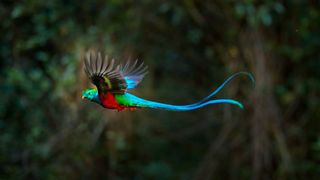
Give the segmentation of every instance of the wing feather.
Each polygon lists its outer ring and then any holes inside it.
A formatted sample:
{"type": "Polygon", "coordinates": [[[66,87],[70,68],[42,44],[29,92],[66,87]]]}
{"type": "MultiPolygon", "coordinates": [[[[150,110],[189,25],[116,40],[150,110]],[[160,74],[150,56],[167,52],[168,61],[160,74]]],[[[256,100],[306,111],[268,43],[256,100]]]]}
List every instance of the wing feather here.
{"type": "Polygon", "coordinates": [[[129,60],[124,64],[126,65],[120,65],[120,71],[123,76],[125,80],[127,85],[127,89],[132,89],[136,87],[142,80],[147,73],[147,69],[148,67],[143,64],[145,63],[141,62],[138,66],[138,59],[133,62],[132,64],[130,60],[129,60]]]}
{"type": "Polygon", "coordinates": [[[98,53],[90,51],[86,54],[84,62],[85,66],[84,70],[94,85],[96,85],[99,93],[107,92],[118,93],[124,93],[128,89],[132,89],[136,87],[142,80],[147,73],[148,67],[144,65],[144,63],[139,61],[138,59],[133,62],[132,63],[129,59],[124,65],[122,64],[115,66],[115,60],[113,59],[110,60],[106,54],[103,59],[102,53],[98,53]]]}
{"type": "Polygon", "coordinates": [[[85,71],[92,82],[93,84],[97,86],[99,94],[100,93],[110,92],[115,93],[123,93],[127,90],[127,85],[125,80],[122,75],[119,68],[114,66],[114,60],[113,58],[110,62],[107,55],[105,58],[102,58],[101,53],[96,53],[91,51],[86,54],[84,62],[85,64],[85,71]]]}

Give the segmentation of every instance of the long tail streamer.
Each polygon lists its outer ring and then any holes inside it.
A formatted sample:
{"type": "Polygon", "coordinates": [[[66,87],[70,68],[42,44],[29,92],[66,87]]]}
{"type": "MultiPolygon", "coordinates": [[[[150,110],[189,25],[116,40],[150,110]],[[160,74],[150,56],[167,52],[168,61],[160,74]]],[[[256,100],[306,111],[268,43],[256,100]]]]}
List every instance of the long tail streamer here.
{"type": "Polygon", "coordinates": [[[147,100],[143,99],[140,98],[130,94],[127,94],[127,96],[131,96],[130,99],[131,99],[142,106],[154,108],[170,110],[175,111],[185,111],[197,109],[211,104],[217,104],[224,103],[233,104],[238,106],[242,109],[244,108],[243,104],[238,101],[231,99],[220,99],[210,100],[213,96],[217,94],[225,85],[236,77],[240,75],[247,75],[254,85],[254,79],[252,75],[252,74],[245,72],[239,72],[235,74],[234,74],[228,78],[215,90],[210,94],[204,98],[195,103],[187,105],[174,105],[161,103],[147,100]]]}

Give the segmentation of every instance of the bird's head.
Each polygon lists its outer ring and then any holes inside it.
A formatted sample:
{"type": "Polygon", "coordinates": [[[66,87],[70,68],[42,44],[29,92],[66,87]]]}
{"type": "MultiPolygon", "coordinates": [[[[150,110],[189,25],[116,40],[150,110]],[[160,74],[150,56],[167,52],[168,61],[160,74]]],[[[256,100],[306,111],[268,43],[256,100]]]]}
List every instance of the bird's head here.
{"type": "Polygon", "coordinates": [[[82,99],[87,99],[91,101],[97,102],[98,103],[100,102],[98,97],[98,93],[97,89],[87,89],[83,91],[82,92],[82,99]]]}

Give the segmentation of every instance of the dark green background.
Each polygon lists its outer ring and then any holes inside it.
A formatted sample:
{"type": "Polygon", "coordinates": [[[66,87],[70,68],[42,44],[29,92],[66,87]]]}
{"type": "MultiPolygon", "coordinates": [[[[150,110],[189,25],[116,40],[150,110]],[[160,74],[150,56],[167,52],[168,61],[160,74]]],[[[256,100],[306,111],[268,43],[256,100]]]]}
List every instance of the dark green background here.
{"type": "Polygon", "coordinates": [[[320,110],[319,106],[320,72],[320,2],[316,0],[304,1],[276,1],[272,0],[262,1],[247,0],[243,1],[203,0],[170,1],[160,0],[61,1],[55,0],[50,1],[26,0],[16,1],[2,0],[0,6],[0,179],[176,179],[320,179],[320,110]],[[248,71],[253,73],[256,79],[255,87],[245,78],[238,78],[227,85],[217,97],[234,98],[244,103],[245,111],[231,105],[216,105],[189,112],[173,112],[149,109],[142,109],[118,113],[81,99],[81,90],[91,86],[83,70],[83,56],[88,49],[100,50],[119,60],[140,58],[149,66],[149,73],[139,87],[133,93],[145,98],[173,104],[191,103],[208,94],[232,74],[239,71],[248,71]]]}

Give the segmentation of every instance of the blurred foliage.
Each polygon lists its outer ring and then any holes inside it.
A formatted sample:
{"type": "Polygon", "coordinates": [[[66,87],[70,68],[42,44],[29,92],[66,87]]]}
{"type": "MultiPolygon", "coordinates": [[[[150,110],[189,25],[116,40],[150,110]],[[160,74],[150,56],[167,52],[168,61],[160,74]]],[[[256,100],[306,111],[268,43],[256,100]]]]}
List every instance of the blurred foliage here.
{"type": "MultiPolygon", "coordinates": [[[[319,1],[255,1],[251,0],[235,1],[188,0],[182,1],[141,0],[79,1],[41,1],[33,0],[12,1],[2,0],[0,4],[0,83],[0,179],[202,179],[260,179],[264,174],[256,166],[254,138],[260,134],[254,134],[255,123],[260,123],[254,115],[262,101],[254,101],[255,97],[275,98],[276,107],[267,103],[262,113],[277,112],[279,120],[267,122],[281,131],[285,140],[275,146],[278,135],[268,135],[271,140],[269,162],[261,165],[267,179],[318,179],[320,172],[320,112],[319,108],[320,76],[320,12],[319,1]],[[258,63],[263,59],[252,61],[251,54],[256,46],[255,42],[262,42],[263,46],[260,50],[269,56],[263,67],[268,70],[263,77],[270,80],[270,94],[263,88],[252,89],[248,80],[235,80],[218,95],[239,99],[246,104],[246,112],[226,105],[208,107],[196,111],[179,113],[145,109],[132,112],[114,112],[80,99],[81,90],[90,85],[83,71],[82,57],[88,49],[98,49],[118,59],[136,58],[143,59],[151,70],[138,90],[133,91],[142,97],[177,104],[190,103],[207,94],[232,73],[244,70],[259,74],[258,63]],[[285,162],[290,162],[288,167],[285,162]]],[[[257,77],[257,85],[266,83],[257,77]]]]}

